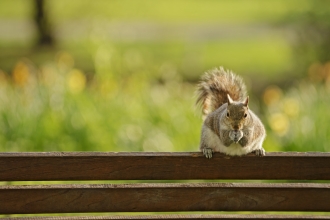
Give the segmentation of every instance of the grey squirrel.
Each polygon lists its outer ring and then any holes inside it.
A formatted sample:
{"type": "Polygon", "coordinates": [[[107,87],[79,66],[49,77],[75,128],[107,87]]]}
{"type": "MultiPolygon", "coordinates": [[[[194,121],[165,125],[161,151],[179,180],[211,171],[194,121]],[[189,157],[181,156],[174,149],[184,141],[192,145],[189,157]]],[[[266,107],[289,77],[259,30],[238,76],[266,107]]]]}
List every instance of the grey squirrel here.
{"type": "Polygon", "coordinates": [[[253,152],[258,156],[265,156],[265,151],[262,145],[266,135],[265,128],[261,121],[248,107],[249,98],[246,94],[246,87],[241,77],[228,70],[226,71],[222,66],[206,72],[198,86],[198,96],[197,103],[202,105],[203,118],[204,122],[202,128],[201,134],[200,149],[207,158],[212,158],[213,152],[221,152],[231,156],[241,156],[253,152]]]}

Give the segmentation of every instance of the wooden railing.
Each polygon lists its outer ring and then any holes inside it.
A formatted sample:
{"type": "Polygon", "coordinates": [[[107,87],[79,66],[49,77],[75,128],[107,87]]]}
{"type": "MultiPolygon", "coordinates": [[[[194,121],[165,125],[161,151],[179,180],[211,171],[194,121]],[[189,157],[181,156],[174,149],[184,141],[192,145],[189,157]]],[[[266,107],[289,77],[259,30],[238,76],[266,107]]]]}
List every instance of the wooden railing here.
{"type": "Polygon", "coordinates": [[[105,213],[101,216],[91,215],[71,217],[36,217],[48,219],[154,219],[158,218],[169,219],[214,219],[218,218],[231,219],[297,219],[301,218],[314,219],[330,219],[330,183],[330,153],[268,153],[263,157],[258,157],[251,155],[240,157],[230,157],[216,153],[212,159],[206,159],[200,152],[186,153],[101,153],[92,152],[75,153],[51,152],[47,153],[0,153],[0,205],[0,215],[19,214],[78,213],[105,213]],[[235,212],[239,211],[294,212],[285,215],[276,213],[268,214],[264,213],[240,214],[224,214],[220,211],[235,212]],[[76,181],[73,183],[63,182],[59,185],[52,182],[45,184],[45,181],[76,181]],[[127,212],[135,215],[124,215],[112,214],[108,212],[127,212]],[[279,180],[272,183],[267,183],[258,180],[279,180]],[[150,214],[141,216],[138,212],[153,212],[150,214]],[[103,184],[107,180],[115,181],[111,184],[103,184]],[[129,180],[139,180],[144,183],[135,183],[129,180]],[[177,214],[172,212],[190,212],[187,214],[177,214]],[[217,212],[215,214],[204,213],[207,211],[217,212]],[[34,181],[27,183],[18,181],[34,181]],[[94,181],[102,181],[96,185],[94,181]],[[171,212],[165,216],[163,212],[171,212]],[[92,180],[93,184],[88,183],[92,180]]]}

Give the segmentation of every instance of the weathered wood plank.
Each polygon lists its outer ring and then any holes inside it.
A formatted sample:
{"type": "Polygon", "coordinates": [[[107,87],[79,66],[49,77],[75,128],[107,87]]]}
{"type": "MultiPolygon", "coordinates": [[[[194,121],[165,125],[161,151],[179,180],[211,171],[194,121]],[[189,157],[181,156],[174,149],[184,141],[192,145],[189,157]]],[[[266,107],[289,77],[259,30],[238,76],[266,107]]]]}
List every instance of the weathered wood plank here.
{"type": "Polygon", "coordinates": [[[0,153],[0,181],[27,181],[50,180],[175,180],[198,179],[261,179],[278,180],[282,179],[291,180],[330,180],[330,153],[267,153],[265,157],[257,157],[253,155],[249,155],[240,157],[228,157],[217,152],[212,159],[206,159],[200,152],[182,153],[147,153],[143,152],[135,153],[109,153],[85,152],[75,153],[52,152],[48,153],[0,153]]]}
{"type": "Polygon", "coordinates": [[[147,219],[145,220],[156,219],[176,220],[185,219],[196,219],[211,220],[215,219],[230,220],[234,220],[257,219],[271,219],[290,220],[294,220],[303,219],[307,220],[324,219],[330,219],[330,216],[314,215],[288,215],[254,214],[247,214],[249,215],[243,214],[182,214],[178,215],[174,214],[168,215],[132,215],[134,216],[129,215],[121,216],[117,215],[111,216],[112,215],[104,216],[80,216],[58,217],[60,216],[54,217],[25,217],[5,218],[2,220],[63,220],[104,220],[121,219],[132,220],[147,219]]]}
{"type": "Polygon", "coordinates": [[[5,186],[0,186],[0,214],[55,213],[101,212],[165,212],[188,211],[321,211],[323,212],[330,211],[330,184],[304,184],[300,183],[280,184],[252,184],[224,183],[181,183],[177,184],[121,184],[75,185],[5,186]]]}

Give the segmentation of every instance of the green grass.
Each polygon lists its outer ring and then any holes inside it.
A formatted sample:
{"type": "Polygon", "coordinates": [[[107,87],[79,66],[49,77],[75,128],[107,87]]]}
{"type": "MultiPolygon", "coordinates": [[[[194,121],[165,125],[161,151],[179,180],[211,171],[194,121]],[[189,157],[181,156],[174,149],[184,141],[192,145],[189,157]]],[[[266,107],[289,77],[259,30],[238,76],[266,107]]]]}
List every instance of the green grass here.
{"type": "MultiPolygon", "coordinates": [[[[156,67],[169,62],[177,68],[178,74],[189,80],[197,80],[201,72],[216,66],[223,65],[243,75],[256,75],[266,78],[273,79],[286,72],[290,69],[291,56],[290,45],[282,33],[264,29],[268,25],[284,18],[288,13],[301,12],[308,10],[311,1],[293,1],[271,0],[267,1],[257,0],[244,1],[240,0],[231,1],[227,0],[217,1],[190,1],[186,0],[174,1],[155,1],[147,0],[131,1],[123,0],[107,1],[101,0],[92,2],[77,0],[68,1],[60,0],[47,1],[51,20],[56,30],[60,30],[66,25],[70,24],[75,25],[59,35],[57,48],[50,51],[46,50],[28,50],[33,40],[33,36],[28,36],[24,42],[11,41],[11,39],[0,40],[0,68],[10,72],[19,57],[27,57],[38,65],[52,58],[60,50],[68,51],[75,56],[78,67],[89,72],[94,72],[92,55],[95,51],[95,39],[98,45],[105,45],[114,47],[116,51],[124,53],[128,51],[136,51],[143,56],[145,61],[156,67]],[[238,34],[240,29],[252,24],[258,28],[261,24],[266,26],[260,26],[261,34],[257,33],[250,35],[246,34],[211,40],[207,39],[193,40],[188,40],[184,38],[174,39],[163,39],[127,41],[119,39],[112,39],[107,34],[107,24],[114,23],[130,24],[133,28],[135,23],[152,24],[156,27],[174,27],[178,25],[213,25],[215,29],[219,24],[219,30],[223,31],[226,37],[226,31],[235,29],[238,34]],[[89,31],[73,39],[66,37],[81,27],[85,27],[89,31]]],[[[3,0],[0,4],[0,19],[8,21],[18,19],[29,19],[32,14],[32,2],[16,0],[15,1],[3,0]]]]}
{"type": "Polygon", "coordinates": [[[329,151],[330,147],[328,143],[328,135],[330,131],[330,128],[327,122],[330,120],[328,112],[330,102],[329,97],[330,88],[329,84],[317,83],[312,83],[309,81],[302,81],[288,91],[283,93],[279,89],[278,98],[275,94],[271,99],[273,99],[272,103],[267,106],[267,115],[266,113],[267,122],[270,128],[270,135],[269,140],[270,146],[282,146],[281,149],[285,151],[329,151]]]}
{"type": "MultiPolygon", "coordinates": [[[[115,68],[121,68],[121,65],[131,65],[126,62],[131,56],[139,62],[142,62],[155,70],[152,78],[160,78],[165,77],[157,74],[157,69],[164,65],[170,65],[175,69],[177,76],[190,81],[197,81],[202,73],[208,69],[221,65],[231,69],[240,74],[247,76],[257,76],[268,81],[278,78],[285,77],[284,73],[290,69],[291,59],[291,52],[286,41],[279,37],[269,36],[262,36],[242,41],[230,40],[201,42],[193,43],[178,41],[144,42],[135,42],[133,43],[121,42],[114,43],[110,41],[104,41],[101,45],[115,52],[114,56],[117,56],[117,62],[113,64],[115,68]]],[[[93,53],[98,50],[98,46],[92,45],[90,41],[84,41],[73,43],[67,41],[62,43],[56,50],[41,50],[33,52],[28,49],[22,49],[22,47],[6,47],[9,49],[3,49],[0,62],[0,67],[6,71],[10,71],[17,61],[18,57],[28,57],[35,63],[39,65],[49,60],[53,59],[60,50],[68,51],[76,58],[76,66],[91,73],[96,71],[93,61],[94,57],[93,53]]]]}
{"type": "MultiPolygon", "coordinates": [[[[187,22],[219,22],[242,23],[259,22],[262,20],[266,22],[273,21],[291,11],[301,12],[307,9],[309,5],[309,1],[299,1],[297,0],[288,2],[283,0],[270,0],[266,1],[260,0],[236,0],[232,1],[228,0],[217,1],[211,0],[204,1],[192,0],[169,1],[163,0],[156,1],[148,0],[131,1],[127,0],[112,0],[114,1],[99,0],[92,3],[88,1],[76,0],[67,1],[63,0],[52,0],[46,2],[49,6],[52,17],[56,18],[55,22],[66,22],[67,20],[82,19],[89,19],[95,16],[99,18],[125,20],[136,20],[162,22],[168,23],[187,22]]],[[[18,0],[4,0],[0,2],[0,18],[5,19],[19,18],[24,19],[28,18],[33,12],[32,1],[18,0]]]]}
{"type": "Polygon", "coordinates": [[[133,1],[125,0],[103,1],[105,0],[94,1],[92,5],[89,1],[74,0],[70,1],[60,0],[52,1],[49,4],[52,9],[53,16],[57,18],[57,22],[64,22],[73,19],[80,19],[83,17],[88,19],[96,16],[103,19],[130,21],[129,20],[168,23],[185,23],[224,22],[235,23],[268,22],[273,21],[291,11],[297,12],[306,10],[309,5],[309,1],[292,1],[288,2],[283,0],[270,0],[266,1],[260,0],[236,0],[232,1],[228,0],[217,1],[211,0],[204,1],[192,0],[182,0],[178,1],[172,0],[168,1],[164,0],[157,1],[147,0],[133,1]]]}
{"type": "MultiPolygon", "coordinates": [[[[265,144],[266,150],[327,150],[325,135],[322,131],[327,131],[327,126],[323,127],[321,119],[308,119],[309,111],[316,115],[326,114],[326,98],[319,96],[313,104],[319,107],[300,112],[301,120],[308,124],[312,120],[317,133],[307,138],[305,133],[299,133],[301,123],[289,118],[279,110],[275,116],[269,106],[263,106],[261,91],[254,88],[262,88],[276,80],[289,78],[298,75],[292,69],[292,55],[289,41],[283,33],[270,27],[291,13],[305,12],[309,9],[311,1],[285,1],[279,0],[227,1],[160,1],[142,0],[136,1],[118,0],[112,1],[54,0],[48,2],[50,15],[56,31],[70,24],[77,24],[63,33],[57,32],[57,47],[37,49],[32,47],[34,36],[26,36],[19,31],[13,34],[13,39],[0,39],[0,118],[0,151],[180,151],[193,151],[198,149],[201,116],[194,106],[195,99],[194,94],[196,83],[202,73],[210,68],[222,65],[243,76],[253,92],[259,92],[252,99],[251,107],[259,114],[267,126],[268,134],[265,144]],[[233,37],[225,33],[218,38],[161,38],[138,40],[111,39],[107,34],[106,25],[110,22],[128,24],[151,24],[155,27],[165,28],[196,26],[203,27],[209,25],[236,32],[233,37]],[[288,128],[285,134],[278,134],[278,128],[272,124],[274,117],[287,120],[288,128]],[[69,38],[81,26],[89,30],[80,36],[69,38]],[[241,28],[254,27],[255,32],[240,35],[241,28]],[[14,40],[17,33],[25,36],[24,40],[14,40]],[[266,110],[264,115],[257,105],[266,110]],[[312,111],[320,107],[319,112],[312,111]]],[[[31,1],[19,0],[2,0],[0,4],[0,19],[4,22],[13,22],[31,19],[32,9],[31,1]]],[[[298,100],[305,89],[301,89],[293,99],[298,100]]],[[[284,99],[291,96],[283,91],[284,99]]],[[[303,106],[305,100],[301,99],[299,106],[303,106]]],[[[321,91],[325,89],[315,87],[321,91]]]]}
{"type": "Polygon", "coordinates": [[[11,1],[9,0],[5,0],[0,2],[0,19],[30,19],[31,15],[33,12],[32,1],[19,0],[15,0],[11,1]]]}
{"type": "Polygon", "coordinates": [[[150,70],[143,68],[125,76],[118,77],[116,70],[111,69],[111,64],[96,60],[97,69],[101,71],[105,69],[111,70],[107,74],[97,74],[86,86],[85,75],[71,66],[70,56],[66,54],[58,55],[57,61],[44,64],[38,68],[29,62],[24,61],[17,65],[13,72],[13,78],[2,78],[2,87],[0,91],[1,107],[0,142],[2,151],[77,151],[81,150],[98,151],[184,151],[197,149],[201,120],[194,111],[192,95],[195,88],[188,84],[184,84],[174,79],[169,79],[161,85],[151,83],[150,70]]]}
{"type": "Polygon", "coordinates": [[[288,43],[282,38],[274,36],[262,36],[260,37],[256,37],[249,39],[242,40],[238,42],[234,40],[224,40],[220,42],[215,42],[205,45],[202,52],[203,62],[204,66],[211,68],[212,66],[222,65],[228,68],[235,70],[235,72],[245,75],[256,75],[262,78],[266,78],[270,81],[275,78],[284,77],[279,74],[283,73],[290,68],[291,54],[288,43]]]}

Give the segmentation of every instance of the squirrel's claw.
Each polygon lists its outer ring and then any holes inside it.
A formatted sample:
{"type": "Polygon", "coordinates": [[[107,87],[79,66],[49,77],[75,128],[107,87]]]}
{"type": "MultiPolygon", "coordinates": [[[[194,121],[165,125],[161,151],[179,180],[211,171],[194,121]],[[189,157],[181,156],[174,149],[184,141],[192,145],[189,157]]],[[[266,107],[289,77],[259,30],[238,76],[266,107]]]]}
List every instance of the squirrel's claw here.
{"type": "Polygon", "coordinates": [[[262,147],[261,149],[258,149],[253,152],[257,155],[255,156],[261,156],[259,157],[265,156],[265,151],[262,147]]]}
{"type": "Polygon", "coordinates": [[[203,148],[203,154],[204,154],[206,158],[211,159],[212,157],[213,152],[211,148],[203,148]]]}

